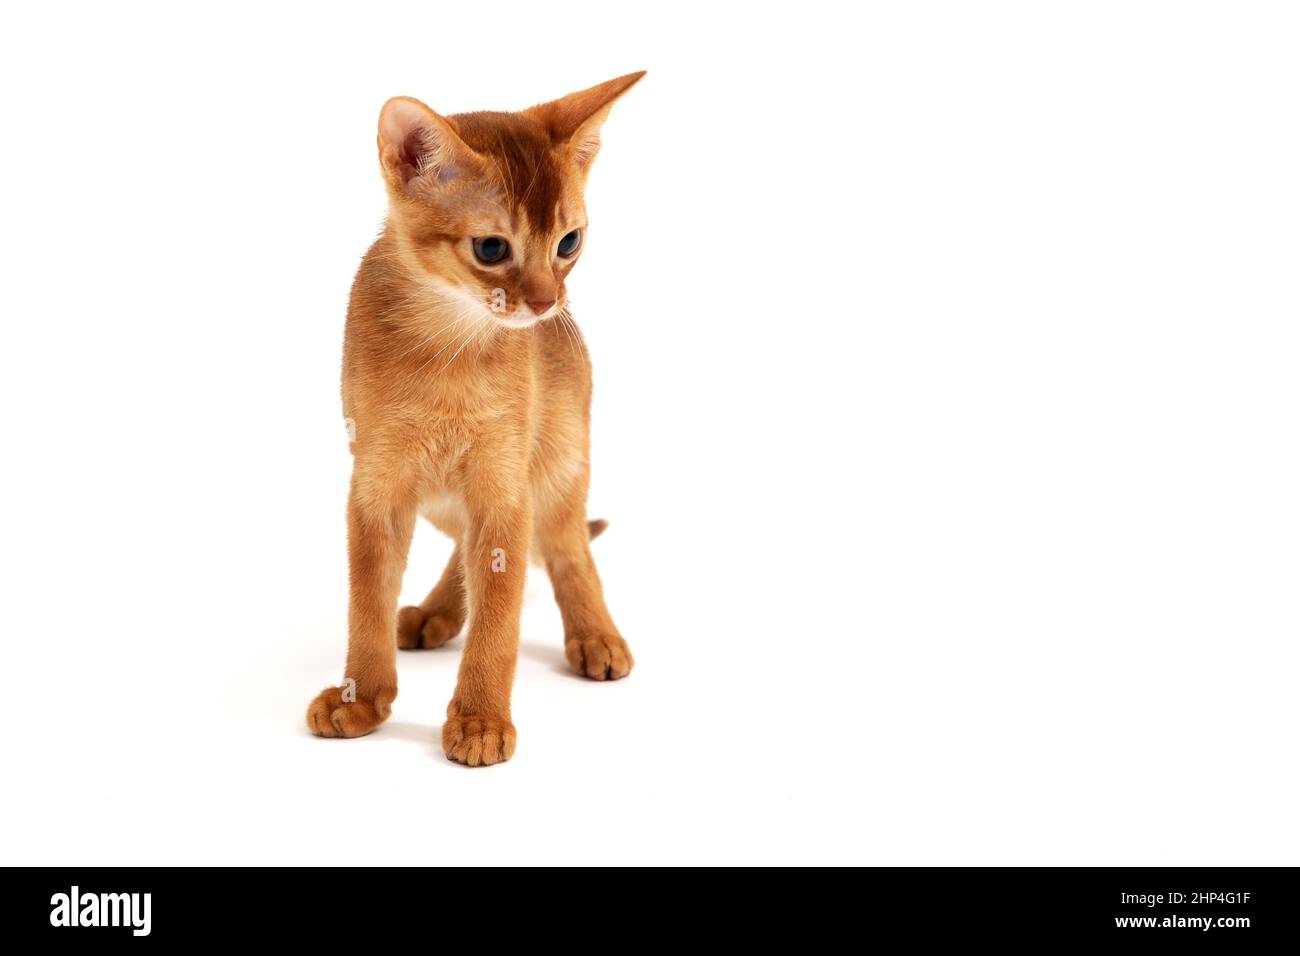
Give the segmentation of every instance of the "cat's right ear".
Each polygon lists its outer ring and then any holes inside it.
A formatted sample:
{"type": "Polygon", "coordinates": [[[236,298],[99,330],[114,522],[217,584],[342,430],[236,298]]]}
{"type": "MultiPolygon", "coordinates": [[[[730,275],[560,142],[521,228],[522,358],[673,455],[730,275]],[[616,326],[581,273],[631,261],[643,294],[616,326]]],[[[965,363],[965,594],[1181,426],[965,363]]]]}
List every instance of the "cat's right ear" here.
{"type": "Polygon", "coordinates": [[[437,114],[423,103],[410,97],[394,97],[383,106],[379,122],[378,141],[380,164],[386,180],[399,192],[411,193],[422,187],[437,186],[479,173],[483,167],[483,160],[461,140],[453,123],[437,114]]]}

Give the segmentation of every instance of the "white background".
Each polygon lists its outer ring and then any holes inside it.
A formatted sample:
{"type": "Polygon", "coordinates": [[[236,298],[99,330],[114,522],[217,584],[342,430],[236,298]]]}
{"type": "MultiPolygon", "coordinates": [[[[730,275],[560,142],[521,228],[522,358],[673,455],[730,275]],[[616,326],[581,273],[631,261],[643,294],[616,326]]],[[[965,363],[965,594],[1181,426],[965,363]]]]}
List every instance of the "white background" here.
{"type": "MultiPolygon", "coordinates": [[[[3,861],[46,864],[427,863],[1295,864],[1300,861],[1297,672],[1300,457],[1297,453],[1300,31],[1286,5],[1175,3],[465,5],[28,5],[8,12],[0,54],[3,468],[3,861]],[[344,507],[350,464],[337,389],[343,318],[351,276],[384,215],[374,141],[378,108],[389,95],[414,94],[442,112],[520,108],[640,68],[650,73],[614,110],[589,190],[590,244],[569,286],[596,363],[592,513],[612,521],[596,548],[612,609],[639,662],[631,678],[610,686],[569,676],[545,574],[531,575],[514,709],[520,744],[510,764],[472,771],[444,760],[436,738],[463,644],[402,657],[394,719],[373,736],[347,742],[312,739],[302,717],[313,694],[341,677],[346,631],[344,507]]],[[[420,527],[403,597],[418,600],[437,576],[450,544],[420,527]]]]}

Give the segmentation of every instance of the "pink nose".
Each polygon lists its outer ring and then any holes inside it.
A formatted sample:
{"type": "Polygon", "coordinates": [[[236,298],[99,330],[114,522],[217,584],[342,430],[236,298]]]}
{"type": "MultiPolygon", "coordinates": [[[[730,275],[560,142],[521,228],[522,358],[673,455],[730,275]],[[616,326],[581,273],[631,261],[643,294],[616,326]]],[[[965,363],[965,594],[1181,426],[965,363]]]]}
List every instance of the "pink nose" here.
{"type": "Polygon", "coordinates": [[[534,314],[540,316],[556,304],[556,298],[550,298],[548,299],[526,299],[527,304],[534,314]]]}

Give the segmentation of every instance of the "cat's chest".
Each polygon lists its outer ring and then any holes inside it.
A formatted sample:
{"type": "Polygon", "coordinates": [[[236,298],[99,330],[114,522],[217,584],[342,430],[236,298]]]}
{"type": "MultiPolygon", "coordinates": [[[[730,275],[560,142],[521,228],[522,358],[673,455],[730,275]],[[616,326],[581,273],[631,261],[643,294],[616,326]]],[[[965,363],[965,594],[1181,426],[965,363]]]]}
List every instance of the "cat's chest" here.
{"type": "Polygon", "coordinates": [[[493,462],[515,463],[528,461],[531,442],[527,416],[509,407],[466,410],[429,409],[408,419],[399,431],[403,437],[395,443],[401,455],[420,477],[420,484],[431,492],[459,488],[466,475],[483,468],[493,469],[493,462]]]}
{"type": "Polygon", "coordinates": [[[530,392],[515,381],[496,382],[480,379],[472,382],[431,389],[414,406],[407,409],[407,420],[414,424],[426,443],[439,454],[446,455],[477,446],[481,448],[524,439],[528,432],[532,406],[530,392]]]}
{"type": "Polygon", "coordinates": [[[419,509],[420,514],[435,526],[445,531],[449,531],[463,526],[467,522],[468,514],[464,498],[459,492],[444,488],[425,493],[420,502],[419,509]]]}

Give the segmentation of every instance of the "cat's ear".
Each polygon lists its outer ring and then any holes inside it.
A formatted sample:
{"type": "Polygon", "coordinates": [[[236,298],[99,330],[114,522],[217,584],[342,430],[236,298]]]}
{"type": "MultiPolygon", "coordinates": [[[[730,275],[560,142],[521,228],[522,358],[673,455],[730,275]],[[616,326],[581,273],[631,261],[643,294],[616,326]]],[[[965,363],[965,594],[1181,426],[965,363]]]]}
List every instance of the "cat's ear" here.
{"type": "Polygon", "coordinates": [[[380,163],[385,177],[397,190],[409,192],[422,183],[435,186],[457,179],[476,175],[482,171],[484,161],[461,140],[453,123],[417,100],[407,97],[394,97],[383,106],[379,122],[378,141],[380,163]]]}
{"type": "Polygon", "coordinates": [[[600,144],[599,132],[615,102],[629,89],[645,75],[645,71],[639,71],[531,108],[528,112],[541,121],[547,128],[554,142],[567,150],[572,160],[581,167],[588,167],[599,150],[600,144]]]}

